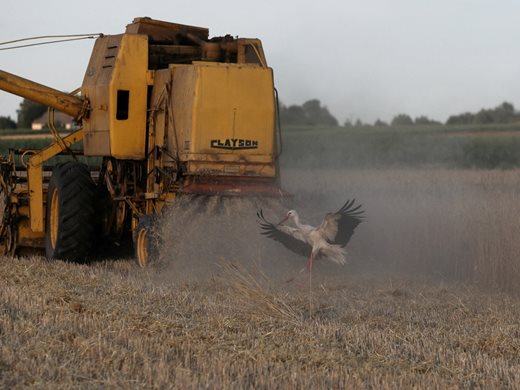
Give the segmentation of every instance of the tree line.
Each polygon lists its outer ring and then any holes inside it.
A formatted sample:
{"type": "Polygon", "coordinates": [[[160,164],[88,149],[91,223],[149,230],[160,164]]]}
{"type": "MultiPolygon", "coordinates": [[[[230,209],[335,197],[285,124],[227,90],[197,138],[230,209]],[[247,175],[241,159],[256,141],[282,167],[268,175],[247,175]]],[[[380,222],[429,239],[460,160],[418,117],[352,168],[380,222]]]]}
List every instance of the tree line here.
{"type": "MultiPolygon", "coordinates": [[[[343,124],[344,127],[365,127],[375,126],[379,127],[390,126],[409,126],[420,125],[439,126],[443,125],[500,124],[507,124],[520,122],[520,112],[516,111],[514,105],[508,102],[505,102],[492,109],[482,109],[475,113],[468,112],[450,116],[445,123],[431,119],[424,115],[413,118],[409,115],[404,113],[400,113],[394,116],[390,122],[386,122],[378,119],[372,124],[366,123],[359,119],[353,120],[348,118],[343,124]]],[[[315,98],[300,105],[296,105],[286,106],[282,104],[280,110],[280,115],[282,123],[286,125],[331,126],[338,126],[338,120],[331,114],[326,106],[322,106],[321,102],[315,98]]]]}
{"type": "Polygon", "coordinates": [[[472,113],[468,112],[457,115],[450,116],[445,124],[451,125],[464,124],[505,124],[519,122],[520,120],[520,112],[517,112],[512,104],[508,102],[505,102],[492,109],[482,109],[476,113],[472,113]]]}

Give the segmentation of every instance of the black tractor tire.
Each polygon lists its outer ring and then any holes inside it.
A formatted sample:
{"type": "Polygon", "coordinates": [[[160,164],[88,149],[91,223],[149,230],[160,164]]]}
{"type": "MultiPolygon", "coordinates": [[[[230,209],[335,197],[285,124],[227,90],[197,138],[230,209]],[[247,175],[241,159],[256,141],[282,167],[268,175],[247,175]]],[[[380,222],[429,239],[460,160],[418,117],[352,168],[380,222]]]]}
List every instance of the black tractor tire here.
{"type": "Polygon", "coordinates": [[[96,219],[95,214],[96,186],[86,165],[73,161],[57,164],[53,170],[47,193],[45,250],[47,259],[57,259],[76,262],[87,262],[94,244],[96,219]]]}
{"type": "Polygon", "coordinates": [[[155,263],[159,260],[159,249],[161,245],[161,237],[159,232],[158,219],[156,215],[145,215],[140,218],[135,231],[134,238],[135,259],[137,263],[141,268],[145,268],[155,263]]]}

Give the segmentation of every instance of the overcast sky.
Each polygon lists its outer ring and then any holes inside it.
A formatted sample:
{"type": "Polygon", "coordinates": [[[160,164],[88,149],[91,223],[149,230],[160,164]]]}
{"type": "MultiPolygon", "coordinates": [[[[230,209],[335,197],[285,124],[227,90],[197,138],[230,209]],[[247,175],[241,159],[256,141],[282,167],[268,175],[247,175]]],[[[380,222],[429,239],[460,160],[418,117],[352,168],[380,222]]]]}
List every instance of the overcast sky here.
{"type": "MultiPolygon", "coordinates": [[[[270,0],[257,1],[239,0],[220,1],[198,0],[150,0],[146,1],[92,0],[86,2],[69,0],[22,1],[2,0],[0,42],[37,35],[91,33],[100,32],[111,34],[121,33],[134,17],[147,16],[162,20],[208,27],[212,36],[229,34],[262,39],[269,65],[274,68],[277,87],[284,104],[300,104],[311,98],[319,98],[341,122],[348,118],[372,122],[378,118],[389,121],[396,113],[407,113],[413,116],[425,115],[443,121],[451,114],[491,107],[508,100],[520,109],[520,0],[311,0],[290,1],[270,0]]],[[[92,40],[12,50],[0,51],[0,69],[28,78],[61,90],[71,90],[80,86],[93,44],[92,40]]],[[[0,91],[0,115],[9,115],[14,118],[21,98],[0,91]]]]}

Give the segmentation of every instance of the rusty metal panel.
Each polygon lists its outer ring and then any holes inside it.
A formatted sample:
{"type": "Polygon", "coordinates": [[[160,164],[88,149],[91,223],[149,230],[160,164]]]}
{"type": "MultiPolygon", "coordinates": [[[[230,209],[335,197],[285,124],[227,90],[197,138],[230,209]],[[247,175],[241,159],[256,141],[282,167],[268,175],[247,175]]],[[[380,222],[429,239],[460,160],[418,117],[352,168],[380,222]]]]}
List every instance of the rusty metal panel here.
{"type": "Polygon", "coordinates": [[[143,159],[145,155],[145,145],[148,79],[148,40],[145,35],[127,34],[99,38],[96,42],[83,83],[82,93],[91,103],[91,110],[89,119],[85,121],[85,156],[111,156],[123,159],[143,159]]]}
{"type": "Polygon", "coordinates": [[[84,154],[87,156],[110,156],[110,136],[109,129],[102,129],[94,131],[86,132],[84,138],[84,154]]]}
{"type": "Polygon", "coordinates": [[[232,155],[247,161],[249,156],[261,155],[266,156],[271,156],[273,152],[274,130],[274,107],[273,78],[271,69],[254,66],[227,64],[216,64],[206,65],[198,64],[197,68],[198,72],[198,86],[195,98],[194,116],[195,122],[193,127],[194,131],[192,138],[194,145],[193,153],[207,155],[232,155]]]}
{"type": "Polygon", "coordinates": [[[205,40],[207,40],[209,36],[209,30],[206,28],[186,25],[162,21],[152,19],[148,17],[142,17],[140,18],[135,18],[131,24],[127,25],[126,29],[126,33],[140,34],[144,34],[148,36],[151,42],[158,43],[178,43],[179,35],[180,33],[184,34],[189,33],[193,34],[199,38],[205,40]]]}
{"type": "Polygon", "coordinates": [[[29,219],[25,218],[20,218],[17,223],[17,246],[20,247],[45,248],[45,232],[36,232],[31,229],[30,223],[29,219]]]}
{"type": "Polygon", "coordinates": [[[172,119],[168,127],[168,149],[175,155],[179,155],[182,153],[190,153],[192,149],[191,134],[192,136],[193,107],[197,76],[194,66],[190,65],[176,65],[171,67],[172,73],[172,89],[171,93],[172,119]]]}
{"type": "Polygon", "coordinates": [[[116,158],[125,159],[143,159],[146,153],[145,146],[147,115],[148,69],[148,38],[142,35],[125,34],[123,38],[116,59],[109,90],[110,144],[111,155],[116,158]],[[122,100],[128,100],[125,105],[122,100]]]}
{"type": "MultiPolygon", "coordinates": [[[[188,167],[189,174],[198,174],[207,173],[224,175],[229,174],[229,169],[238,169],[237,174],[273,176],[277,173],[272,168],[274,160],[275,112],[273,77],[271,69],[257,65],[245,65],[197,62],[192,65],[173,66],[173,83],[172,100],[174,123],[170,131],[176,131],[180,160],[189,162],[188,167]]],[[[170,144],[173,150],[177,145],[170,144]]]]}
{"type": "Polygon", "coordinates": [[[241,163],[234,161],[230,163],[222,161],[188,161],[186,169],[187,173],[191,175],[214,175],[237,176],[243,177],[254,176],[274,177],[276,174],[276,168],[274,163],[255,163],[247,162],[241,163]]]}
{"type": "Polygon", "coordinates": [[[280,190],[276,180],[272,178],[259,177],[254,178],[215,176],[189,176],[184,183],[183,187],[180,191],[181,193],[196,194],[226,195],[227,196],[238,195],[236,196],[251,195],[256,196],[260,194],[267,196],[287,196],[290,195],[280,190]]]}
{"type": "Polygon", "coordinates": [[[82,86],[82,94],[90,101],[91,109],[88,120],[84,120],[84,129],[85,133],[84,146],[84,153],[88,156],[110,156],[110,135],[109,131],[110,127],[109,114],[109,96],[108,92],[117,53],[123,35],[114,35],[112,36],[105,36],[96,40],[86,72],[84,78],[82,86]]]}

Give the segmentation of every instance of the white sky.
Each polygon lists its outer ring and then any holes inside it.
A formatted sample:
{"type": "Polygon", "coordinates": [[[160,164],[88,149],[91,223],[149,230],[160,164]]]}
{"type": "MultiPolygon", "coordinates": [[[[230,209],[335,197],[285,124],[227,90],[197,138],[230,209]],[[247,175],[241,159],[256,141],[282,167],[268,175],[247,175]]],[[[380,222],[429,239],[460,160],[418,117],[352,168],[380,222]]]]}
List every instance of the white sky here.
{"type": "MultiPolygon", "coordinates": [[[[341,122],[348,118],[372,122],[378,118],[389,121],[396,113],[407,113],[413,116],[425,115],[443,121],[450,115],[497,105],[507,100],[520,109],[520,0],[302,0],[298,1],[202,0],[103,0],[78,1],[68,0],[3,0],[1,8],[0,42],[37,35],[103,32],[107,34],[121,33],[134,17],[149,16],[156,19],[208,27],[212,36],[229,34],[262,39],[269,66],[274,68],[277,87],[285,104],[300,104],[311,98],[319,98],[341,122]]],[[[92,40],[13,50],[0,51],[0,69],[25,77],[61,90],[71,90],[80,86],[93,44],[92,40]]],[[[14,120],[21,98],[0,91],[0,115],[10,115],[14,120]]]]}

